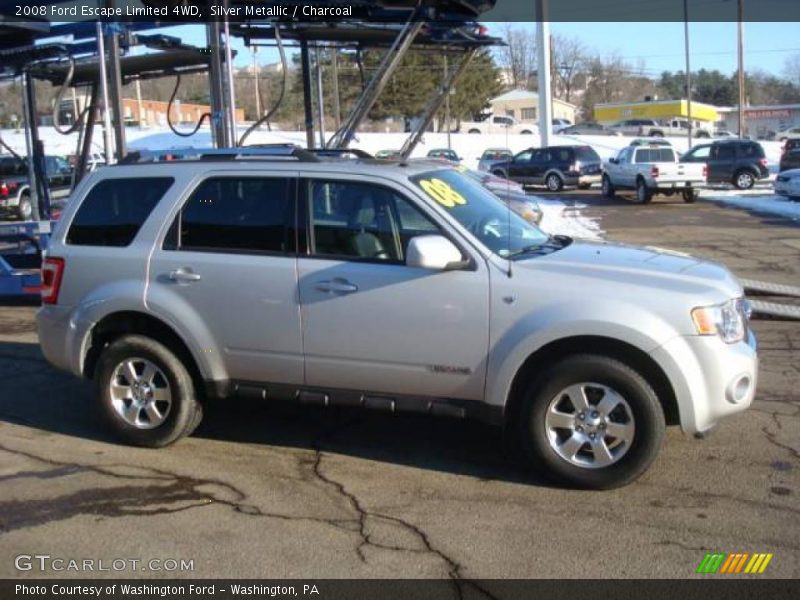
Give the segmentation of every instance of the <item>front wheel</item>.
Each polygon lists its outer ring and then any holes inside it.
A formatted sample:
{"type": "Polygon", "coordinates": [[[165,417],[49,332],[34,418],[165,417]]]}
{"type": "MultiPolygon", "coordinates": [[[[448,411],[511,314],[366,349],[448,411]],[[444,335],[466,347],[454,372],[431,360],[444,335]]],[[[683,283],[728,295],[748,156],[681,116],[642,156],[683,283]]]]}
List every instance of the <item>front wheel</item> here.
{"type": "Polygon", "coordinates": [[[602,178],[602,195],[607,198],[614,198],[615,194],[615,190],[609,176],[604,174],[602,178]]]}
{"type": "Polygon", "coordinates": [[[481,132],[480,130],[476,129],[473,128],[468,131],[469,134],[480,134],[481,132]]]}
{"type": "Polygon", "coordinates": [[[644,473],[659,453],[665,430],[664,412],[652,387],[639,373],[621,361],[604,356],[587,354],[568,357],[555,365],[529,386],[522,401],[518,425],[520,445],[530,465],[542,471],[546,476],[568,486],[589,489],[608,489],[628,484],[644,473]]]}
{"type": "Polygon", "coordinates": [[[637,180],[636,188],[637,198],[640,203],[645,204],[649,203],[652,199],[652,192],[646,183],[644,179],[641,178],[637,180]]]}
{"type": "Polygon", "coordinates": [[[133,445],[151,447],[165,446],[192,432],[200,422],[203,409],[197,400],[195,387],[187,368],[173,352],[158,341],[139,335],[124,335],[113,342],[101,353],[95,373],[97,390],[96,395],[102,414],[113,432],[125,442],[133,445]]]}

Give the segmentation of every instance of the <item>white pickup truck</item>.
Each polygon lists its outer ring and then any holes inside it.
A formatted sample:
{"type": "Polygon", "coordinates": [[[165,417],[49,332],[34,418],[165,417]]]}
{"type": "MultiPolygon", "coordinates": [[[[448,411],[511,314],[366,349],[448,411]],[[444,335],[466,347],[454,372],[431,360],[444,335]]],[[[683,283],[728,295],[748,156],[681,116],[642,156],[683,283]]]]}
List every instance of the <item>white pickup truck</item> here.
{"type": "Polygon", "coordinates": [[[622,149],[615,158],[610,159],[603,167],[602,184],[602,192],[605,197],[613,197],[618,189],[634,189],[639,203],[648,203],[654,194],[662,193],[668,195],[681,192],[685,201],[690,203],[696,201],[698,188],[706,184],[707,174],[707,165],[699,163],[680,163],[678,155],[671,146],[662,144],[634,144],[622,149]]]}
{"type": "MultiPolygon", "coordinates": [[[[678,136],[684,136],[688,135],[689,123],[688,119],[675,118],[655,125],[642,125],[639,130],[639,135],[653,137],[678,136]]],[[[695,138],[710,138],[712,133],[699,122],[695,121],[693,127],[693,134],[695,138]]]]}
{"type": "Polygon", "coordinates": [[[479,121],[474,121],[462,122],[460,126],[460,131],[472,134],[492,134],[496,133],[529,134],[538,133],[538,126],[533,123],[518,122],[514,117],[508,116],[489,114],[479,121]]]}

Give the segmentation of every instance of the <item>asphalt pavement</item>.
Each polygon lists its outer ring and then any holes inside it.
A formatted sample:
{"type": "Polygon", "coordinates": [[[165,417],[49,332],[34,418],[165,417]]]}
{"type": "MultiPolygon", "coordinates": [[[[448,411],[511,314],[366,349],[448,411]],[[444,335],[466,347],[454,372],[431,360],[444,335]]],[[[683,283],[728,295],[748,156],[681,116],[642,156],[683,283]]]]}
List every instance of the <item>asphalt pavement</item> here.
{"type": "MultiPolygon", "coordinates": [[[[763,577],[799,577],[800,569],[800,321],[756,320],[753,325],[760,342],[761,370],[757,400],[748,412],[725,420],[711,438],[695,441],[670,428],[659,458],[644,477],[626,488],[605,492],[564,491],[530,476],[507,457],[499,431],[477,423],[406,415],[396,416],[232,400],[208,405],[204,423],[194,436],[164,450],[147,450],[120,446],[107,436],[94,408],[91,384],[49,368],[38,350],[33,305],[0,306],[0,577],[100,577],[287,578],[418,578],[693,577],[706,552],[769,552],[775,554],[763,577]],[[92,561],[95,572],[55,570],[52,559],[92,561]],[[18,555],[49,555],[46,569],[19,570],[18,555]],[[126,561],[123,570],[96,571],[100,560],[109,569],[112,560],[126,561]]],[[[787,221],[700,202],[694,205],[660,197],[645,207],[626,200],[602,201],[596,193],[568,193],[553,197],[588,206],[581,211],[598,219],[609,239],[677,249],[721,261],[742,277],[800,286],[800,227],[787,221]]]]}

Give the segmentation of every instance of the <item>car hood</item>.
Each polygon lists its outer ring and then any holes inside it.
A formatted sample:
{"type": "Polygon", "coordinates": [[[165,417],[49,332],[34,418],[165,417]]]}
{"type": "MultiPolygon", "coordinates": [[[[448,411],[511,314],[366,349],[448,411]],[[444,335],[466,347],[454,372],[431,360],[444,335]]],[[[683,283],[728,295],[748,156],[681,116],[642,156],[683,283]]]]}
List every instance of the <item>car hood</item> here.
{"type": "Polygon", "coordinates": [[[723,300],[743,295],[741,286],[728,269],[717,263],[697,258],[687,254],[655,247],[640,247],[608,242],[573,241],[568,246],[550,254],[530,260],[521,260],[517,263],[521,268],[539,271],[550,271],[566,277],[613,281],[623,286],[643,286],[657,290],[702,294],[709,292],[723,300]]]}

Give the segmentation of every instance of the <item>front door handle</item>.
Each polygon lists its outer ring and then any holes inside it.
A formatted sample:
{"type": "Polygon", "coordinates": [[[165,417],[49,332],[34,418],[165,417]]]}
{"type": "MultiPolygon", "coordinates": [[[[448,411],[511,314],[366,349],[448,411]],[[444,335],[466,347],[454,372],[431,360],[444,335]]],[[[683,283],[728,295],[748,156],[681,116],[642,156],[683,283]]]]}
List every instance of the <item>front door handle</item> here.
{"type": "Polygon", "coordinates": [[[358,287],[345,279],[340,278],[336,278],[328,281],[320,281],[315,284],[315,288],[319,291],[329,293],[339,293],[343,294],[352,293],[358,291],[358,287]]]}
{"type": "Polygon", "coordinates": [[[181,267],[169,273],[169,279],[179,283],[187,283],[199,281],[201,278],[200,274],[193,272],[190,268],[181,267]]]}

